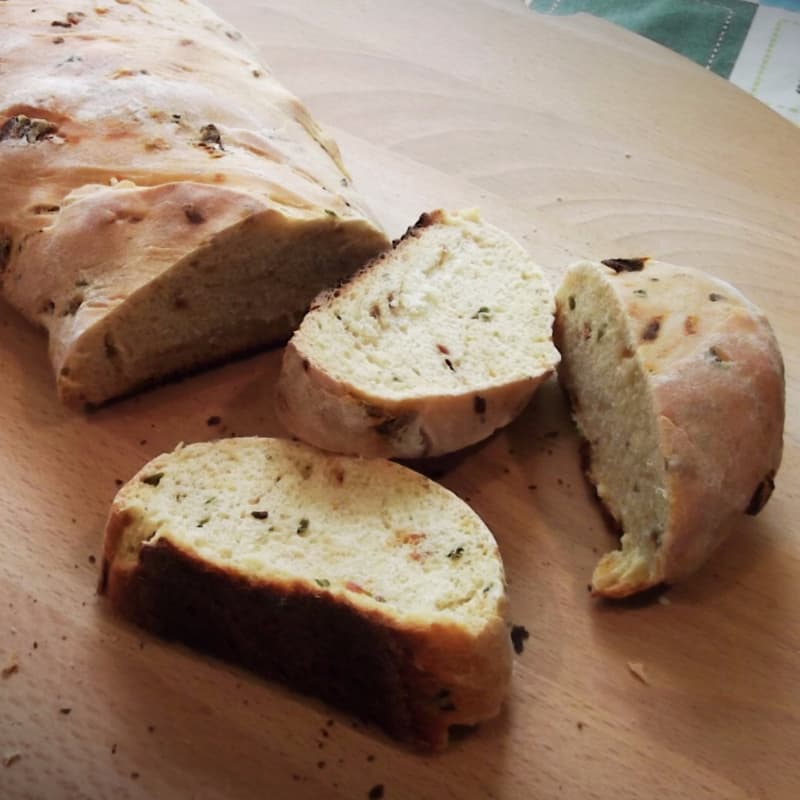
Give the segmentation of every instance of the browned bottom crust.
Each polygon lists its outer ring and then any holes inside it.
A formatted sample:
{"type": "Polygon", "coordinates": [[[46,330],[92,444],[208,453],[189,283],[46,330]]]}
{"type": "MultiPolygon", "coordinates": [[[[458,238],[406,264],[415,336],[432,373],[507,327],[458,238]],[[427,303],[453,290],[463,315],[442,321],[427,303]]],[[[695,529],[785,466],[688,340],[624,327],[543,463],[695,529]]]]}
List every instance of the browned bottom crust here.
{"type": "Polygon", "coordinates": [[[446,746],[448,735],[448,691],[431,675],[414,668],[414,634],[389,628],[378,614],[370,616],[323,592],[315,593],[300,584],[253,582],[233,572],[208,565],[162,539],[154,545],[141,548],[138,566],[130,572],[118,571],[105,562],[100,592],[108,594],[115,609],[136,623],[164,637],[177,640],[240,665],[376,723],[394,737],[432,750],[446,746]]]}

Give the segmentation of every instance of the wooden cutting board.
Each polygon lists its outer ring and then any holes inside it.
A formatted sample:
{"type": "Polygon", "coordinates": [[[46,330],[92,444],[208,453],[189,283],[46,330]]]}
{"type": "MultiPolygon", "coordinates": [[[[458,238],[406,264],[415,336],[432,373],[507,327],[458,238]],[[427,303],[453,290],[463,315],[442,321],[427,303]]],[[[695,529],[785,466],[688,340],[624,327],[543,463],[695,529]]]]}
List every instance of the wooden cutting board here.
{"type": "Polygon", "coordinates": [[[588,17],[544,18],[509,0],[388,1],[217,0],[211,4],[255,40],[276,72],[335,133],[359,186],[391,233],[399,234],[423,209],[478,205],[486,218],[514,233],[543,264],[554,283],[572,258],[647,255],[698,266],[732,281],[768,312],[782,346],[787,368],[787,421],[784,460],[774,497],[759,517],[743,519],[716,557],[690,581],[649,602],[611,605],[591,601],[585,587],[597,556],[615,545],[580,475],[578,444],[557,388],[551,381],[518,421],[448,471],[441,481],[471,502],[497,536],[508,569],[514,619],[531,633],[517,662],[505,713],[435,758],[413,754],[345,715],[177,645],[165,643],[111,616],[95,592],[104,516],[117,487],[147,459],[177,443],[235,434],[280,435],[270,396],[280,354],[274,351],[132,399],[86,417],[62,409],[55,399],[43,338],[3,305],[0,313],[0,666],[19,666],[0,682],[0,798],[364,798],[380,784],[385,798],[797,798],[800,794],[800,589],[798,376],[800,372],[800,228],[800,131],[736,88],[656,45],[588,17]],[[211,414],[223,418],[220,427],[206,426],[211,414]]]}

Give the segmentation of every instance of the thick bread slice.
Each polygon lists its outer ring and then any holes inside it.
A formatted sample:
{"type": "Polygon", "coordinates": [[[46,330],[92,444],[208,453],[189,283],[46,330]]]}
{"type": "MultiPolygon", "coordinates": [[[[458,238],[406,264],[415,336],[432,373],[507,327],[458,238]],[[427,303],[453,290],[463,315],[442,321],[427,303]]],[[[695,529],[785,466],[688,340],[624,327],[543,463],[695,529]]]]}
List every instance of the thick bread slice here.
{"type": "Polygon", "coordinates": [[[0,116],[0,182],[5,196],[0,208],[0,290],[28,319],[47,329],[59,393],[70,405],[98,404],[152,382],[287,338],[309,302],[321,289],[352,273],[389,243],[351,189],[335,143],[321,132],[304,106],[278,83],[240,34],[195,0],[98,4],[59,0],[38,4],[34,15],[28,3],[10,0],[2,4],[0,116]]]}
{"type": "Polygon", "coordinates": [[[237,662],[379,723],[393,736],[437,749],[446,745],[451,725],[473,725],[498,713],[509,682],[511,665],[507,599],[503,567],[494,538],[478,516],[463,502],[441,486],[397,464],[327,455],[299,443],[276,439],[240,438],[180,447],[151,461],[118,492],[106,526],[102,587],[115,608],[139,624],[237,662]]]}
{"type": "Polygon", "coordinates": [[[477,211],[449,213],[439,210],[423,216],[391,250],[379,256],[343,286],[319,297],[286,348],[277,390],[277,408],[280,419],[297,436],[324,449],[357,455],[413,458],[445,454],[482,440],[521,412],[540,383],[553,371],[559,357],[552,343],[553,297],[546,279],[521,246],[499,229],[480,221],[477,211]]]}
{"type": "Polygon", "coordinates": [[[765,316],[733,287],[698,271],[645,259],[610,259],[602,263],[580,263],[569,269],[557,294],[556,342],[564,358],[558,372],[571,400],[575,420],[587,443],[590,464],[588,474],[601,500],[622,529],[622,548],[602,557],[591,580],[595,595],[620,598],[661,583],[681,580],[698,568],[733,529],[739,515],[757,513],[770,496],[781,459],[784,415],[784,369],[778,345],[765,316]]]}

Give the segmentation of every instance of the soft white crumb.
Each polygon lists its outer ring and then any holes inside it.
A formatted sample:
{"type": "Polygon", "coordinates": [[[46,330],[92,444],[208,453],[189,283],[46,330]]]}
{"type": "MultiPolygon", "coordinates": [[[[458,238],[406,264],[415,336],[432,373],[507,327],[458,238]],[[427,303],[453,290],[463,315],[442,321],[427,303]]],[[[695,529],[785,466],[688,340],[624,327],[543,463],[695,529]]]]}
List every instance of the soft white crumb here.
{"type": "Polygon", "coordinates": [[[666,606],[667,606],[671,605],[671,601],[667,596],[662,594],[658,597],[658,601],[661,605],[666,606]]]}

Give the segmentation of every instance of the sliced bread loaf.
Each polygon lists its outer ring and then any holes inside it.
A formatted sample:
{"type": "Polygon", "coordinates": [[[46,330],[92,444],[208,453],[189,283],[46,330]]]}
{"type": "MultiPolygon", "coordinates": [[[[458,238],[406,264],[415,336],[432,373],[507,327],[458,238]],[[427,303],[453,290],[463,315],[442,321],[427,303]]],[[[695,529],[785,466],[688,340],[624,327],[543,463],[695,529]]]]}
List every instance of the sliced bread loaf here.
{"type": "Polygon", "coordinates": [[[389,244],[351,187],[336,144],[320,130],[303,104],[280,84],[241,34],[196,0],[162,0],[157,3],[118,2],[77,10],[73,2],[54,0],[38,10],[13,0],[2,4],[0,124],[0,292],[31,321],[47,330],[59,395],[71,405],[95,405],[177,373],[192,371],[235,354],[287,339],[317,292],[349,275],[389,244]]]}
{"type": "Polygon", "coordinates": [[[661,583],[681,580],[698,568],[733,529],[739,515],[757,513],[770,496],[781,459],[784,412],[784,373],[779,347],[765,316],[733,287],[696,270],[644,259],[611,259],[602,263],[580,263],[569,269],[557,294],[556,343],[563,356],[558,372],[571,401],[574,417],[589,449],[588,475],[601,501],[622,529],[621,549],[605,555],[595,569],[591,588],[596,595],[622,597],[661,583]]]}
{"type": "Polygon", "coordinates": [[[511,661],[504,572],[497,546],[489,530],[468,506],[441,486],[398,464],[327,455],[299,443],[276,439],[238,438],[181,447],[150,462],[119,491],[111,510],[105,534],[102,589],[116,609],[143,626],[237,662],[379,723],[393,736],[436,749],[445,746],[451,725],[472,725],[498,713],[509,682],[511,661]]]}
{"type": "Polygon", "coordinates": [[[357,455],[413,458],[440,455],[480,441],[513,419],[526,406],[538,385],[553,371],[559,356],[552,343],[553,297],[546,279],[521,246],[500,230],[480,221],[477,212],[446,213],[440,210],[423,216],[390,251],[381,254],[346,284],[319,297],[286,348],[277,390],[277,413],[287,428],[302,439],[328,450],[357,455]]]}

